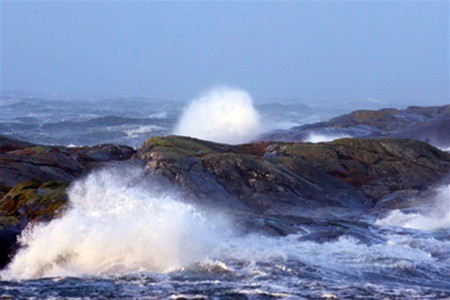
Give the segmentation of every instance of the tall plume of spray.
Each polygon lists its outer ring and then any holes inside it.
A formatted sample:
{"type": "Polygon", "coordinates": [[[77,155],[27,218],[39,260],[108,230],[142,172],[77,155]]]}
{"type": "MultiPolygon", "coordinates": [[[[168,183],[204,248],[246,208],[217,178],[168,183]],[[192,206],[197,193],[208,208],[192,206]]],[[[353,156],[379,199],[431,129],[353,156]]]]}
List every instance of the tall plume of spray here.
{"type": "Polygon", "coordinates": [[[246,91],[224,87],[217,87],[208,91],[192,101],[183,113],[175,129],[174,133],[178,135],[183,135],[216,142],[234,144],[249,142],[256,138],[263,132],[260,117],[258,113],[254,108],[252,99],[246,91]]]}
{"type": "MultiPolygon", "coordinates": [[[[243,271],[253,275],[267,272],[267,263],[294,259],[306,264],[338,271],[340,275],[343,270],[350,274],[362,271],[373,272],[375,260],[377,268],[404,268],[405,262],[416,263],[433,263],[436,258],[417,246],[416,241],[402,235],[389,235],[389,243],[367,245],[350,236],[344,236],[328,242],[299,241],[300,234],[294,234],[283,237],[270,237],[257,234],[239,235],[223,216],[212,215],[179,200],[177,196],[157,186],[149,187],[141,169],[109,169],[95,172],[73,184],[69,191],[71,207],[62,217],[47,224],[40,224],[28,228],[21,238],[22,247],[6,270],[0,272],[1,280],[70,276],[112,276],[146,272],[165,273],[191,267],[209,270],[216,267],[233,272],[233,261],[246,264],[243,271]],[[257,262],[264,262],[262,270],[257,262]]],[[[398,223],[398,214],[375,223],[382,226],[399,226],[430,229],[449,228],[443,219],[431,227],[427,226],[431,219],[417,214],[411,215],[415,224],[398,223]]],[[[448,241],[426,240],[438,253],[447,253],[448,241]]],[[[439,190],[438,197],[449,195],[449,187],[439,190]]]]}
{"type": "Polygon", "coordinates": [[[149,187],[142,170],[135,169],[110,168],[90,174],[87,178],[75,182],[68,191],[71,207],[62,217],[47,224],[39,224],[27,228],[20,238],[23,246],[5,271],[0,272],[0,277],[4,279],[25,279],[60,276],[111,275],[142,271],[164,273],[186,267],[205,258],[217,245],[221,244],[231,229],[223,216],[211,216],[189,204],[179,201],[176,195],[168,191],[159,191],[157,186],[149,187]]]}

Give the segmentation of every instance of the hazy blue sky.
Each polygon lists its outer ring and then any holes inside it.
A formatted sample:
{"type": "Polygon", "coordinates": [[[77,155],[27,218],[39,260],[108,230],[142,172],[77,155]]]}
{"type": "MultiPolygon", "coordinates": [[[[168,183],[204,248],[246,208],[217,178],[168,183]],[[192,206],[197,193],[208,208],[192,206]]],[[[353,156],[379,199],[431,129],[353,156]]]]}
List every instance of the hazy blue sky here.
{"type": "Polygon", "coordinates": [[[84,2],[1,2],[1,89],[34,92],[95,95],[100,96],[142,96],[187,99],[212,86],[219,84],[239,87],[247,90],[257,99],[276,97],[300,97],[311,100],[324,101],[375,100],[392,101],[409,100],[414,101],[446,102],[449,98],[449,2],[318,2],[250,2],[100,2],[88,1],[84,2]]]}

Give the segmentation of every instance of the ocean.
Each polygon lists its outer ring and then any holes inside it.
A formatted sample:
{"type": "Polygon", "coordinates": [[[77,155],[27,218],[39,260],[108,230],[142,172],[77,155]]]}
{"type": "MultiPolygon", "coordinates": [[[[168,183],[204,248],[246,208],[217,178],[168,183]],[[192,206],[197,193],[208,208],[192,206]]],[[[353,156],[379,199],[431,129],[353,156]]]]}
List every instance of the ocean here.
{"type": "MultiPolygon", "coordinates": [[[[8,267],[0,272],[0,299],[82,299],[86,298],[145,299],[436,299],[450,298],[450,217],[449,210],[450,186],[443,185],[426,205],[413,209],[398,209],[379,214],[346,212],[342,214],[324,213],[322,217],[304,217],[297,225],[297,233],[278,237],[267,233],[247,232],[235,227],[234,212],[209,210],[185,201],[177,192],[142,184],[138,170],[132,170],[126,175],[103,170],[76,181],[69,190],[70,208],[62,217],[51,222],[29,226],[21,235],[22,247],[8,267]]],[[[123,144],[137,148],[150,136],[173,134],[186,103],[143,99],[71,100],[54,100],[12,97],[1,100],[0,134],[33,143],[72,146],[78,146],[108,143],[123,144]]],[[[343,112],[335,109],[311,108],[303,105],[275,103],[255,105],[265,130],[284,129],[298,125],[326,120],[343,112]]]]}

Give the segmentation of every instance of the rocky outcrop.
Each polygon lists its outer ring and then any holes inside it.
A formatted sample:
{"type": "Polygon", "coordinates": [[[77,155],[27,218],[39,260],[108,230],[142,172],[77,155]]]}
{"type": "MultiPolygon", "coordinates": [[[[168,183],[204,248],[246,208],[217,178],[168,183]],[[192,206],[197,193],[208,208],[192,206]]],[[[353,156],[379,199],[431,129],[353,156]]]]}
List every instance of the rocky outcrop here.
{"type": "MultiPolygon", "coordinates": [[[[18,204],[24,202],[20,199],[27,198],[34,206],[34,210],[45,210],[47,201],[42,205],[34,197],[40,198],[48,191],[58,190],[61,186],[65,187],[74,180],[87,172],[108,162],[125,160],[130,159],[135,152],[133,148],[127,146],[113,145],[101,145],[90,147],[83,147],[71,148],[59,146],[51,146],[35,145],[0,136],[0,195],[1,199],[0,206],[0,215],[3,221],[0,225],[5,224],[4,219],[5,214],[10,217],[13,211],[20,211],[25,208],[18,204]]],[[[26,209],[26,217],[34,219],[26,209]]],[[[52,210],[52,206],[47,209],[52,210]]]]}
{"type": "Polygon", "coordinates": [[[66,191],[67,183],[61,182],[48,182],[40,183],[29,180],[18,184],[4,195],[0,202],[0,268],[4,267],[9,261],[10,256],[13,255],[17,247],[17,237],[25,226],[31,222],[48,222],[61,214],[68,206],[66,191]]]}
{"type": "Polygon", "coordinates": [[[383,209],[396,208],[402,196],[425,193],[448,177],[450,169],[450,155],[420,141],[384,138],[374,139],[343,139],[325,143],[260,142],[233,146],[177,136],[151,137],[136,151],[130,147],[114,145],[72,148],[53,146],[34,145],[0,137],[1,152],[0,158],[0,267],[4,266],[17,247],[17,236],[27,223],[34,222],[47,222],[60,215],[68,205],[66,191],[67,186],[75,179],[96,168],[122,161],[126,164],[141,165],[149,175],[149,179],[178,186],[186,199],[207,207],[226,208],[244,228],[260,229],[268,233],[282,235],[302,230],[308,231],[308,226],[325,226],[328,222],[339,223],[343,230],[326,236],[334,237],[364,224],[350,226],[336,217],[336,213],[341,214],[352,212],[358,214],[379,207],[383,209]]]}
{"type": "Polygon", "coordinates": [[[192,195],[199,198],[208,204],[212,201],[227,205],[239,204],[248,208],[264,210],[305,208],[331,206],[338,206],[356,208],[366,208],[374,206],[377,200],[390,194],[403,190],[411,190],[422,191],[439,182],[449,173],[450,163],[450,155],[420,141],[391,139],[343,139],[328,143],[293,143],[265,142],[236,146],[222,145],[184,137],[171,136],[150,138],[132,158],[145,160],[147,171],[164,177],[181,186],[192,195]]]}
{"type": "Polygon", "coordinates": [[[66,187],[75,179],[89,171],[107,162],[129,159],[136,151],[130,147],[115,145],[100,145],[92,147],[82,147],[72,148],[57,146],[50,146],[36,145],[0,136],[0,267],[5,266],[17,246],[17,236],[29,222],[36,222],[49,221],[59,215],[67,206],[66,187]]]}
{"type": "Polygon", "coordinates": [[[101,145],[90,147],[77,147],[71,148],[59,146],[51,146],[35,145],[0,136],[0,197],[17,184],[27,180],[32,180],[36,182],[59,181],[69,183],[86,172],[103,163],[110,161],[125,160],[130,158],[134,154],[135,150],[129,146],[111,145],[101,145]]]}
{"type": "Polygon", "coordinates": [[[32,146],[32,144],[27,142],[17,140],[3,136],[0,136],[0,151],[1,153],[10,151],[22,149],[27,147],[32,146]]]}
{"type": "Polygon", "coordinates": [[[20,223],[24,224],[30,221],[49,221],[57,216],[66,208],[67,202],[66,189],[69,184],[62,182],[52,181],[41,183],[28,180],[17,185],[5,194],[2,199],[0,205],[0,216],[2,223],[0,226],[13,225],[20,223]]]}
{"type": "Polygon", "coordinates": [[[264,210],[275,207],[279,209],[285,206],[310,207],[316,207],[320,205],[353,206],[361,206],[364,201],[359,193],[355,193],[348,185],[323,172],[316,170],[310,165],[301,160],[285,158],[266,157],[263,153],[255,153],[251,147],[262,148],[267,145],[254,145],[232,146],[213,143],[185,137],[170,136],[165,138],[155,137],[148,139],[132,158],[146,160],[146,170],[152,174],[162,176],[182,187],[190,197],[194,197],[204,204],[230,206],[264,210]],[[333,193],[333,197],[328,196],[333,193]]]}
{"type": "Polygon", "coordinates": [[[397,191],[412,190],[425,191],[432,185],[440,182],[446,177],[450,170],[450,155],[435,148],[426,143],[415,140],[406,140],[385,138],[367,139],[352,139],[348,138],[326,143],[285,143],[273,144],[268,148],[272,154],[278,157],[295,157],[303,160],[315,169],[322,171],[359,190],[374,203],[379,199],[397,191]]]}
{"type": "Polygon", "coordinates": [[[295,127],[288,130],[282,130],[266,135],[261,139],[291,142],[298,142],[308,140],[313,134],[320,134],[334,136],[349,136],[359,138],[367,138],[386,137],[415,139],[427,142],[437,147],[444,148],[450,148],[450,110],[450,105],[443,105],[445,106],[425,107],[412,106],[403,110],[393,109],[369,110],[360,110],[331,119],[327,122],[323,122],[295,127]]]}
{"type": "Polygon", "coordinates": [[[180,136],[152,137],[137,151],[125,146],[109,145],[74,148],[32,145],[4,138],[3,151],[0,155],[0,198],[0,226],[6,227],[31,220],[45,220],[53,218],[55,214],[50,212],[62,208],[66,200],[62,190],[75,179],[96,167],[115,161],[126,160],[143,162],[148,173],[176,185],[191,199],[205,205],[247,209],[248,210],[283,213],[320,207],[340,207],[354,209],[369,209],[382,200],[384,204],[396,202],[385,200],[401,197],[402,193],[418,194],[441,182],[448,175],[450,168],[450,155],[420,141],[382,138],[378,139],[343,139],[332,142],[315,144],[304,143],[263,142],[234,146],[215,143],[180,136]],[[59,198],[55,203],[49,199],[59,198]]]}

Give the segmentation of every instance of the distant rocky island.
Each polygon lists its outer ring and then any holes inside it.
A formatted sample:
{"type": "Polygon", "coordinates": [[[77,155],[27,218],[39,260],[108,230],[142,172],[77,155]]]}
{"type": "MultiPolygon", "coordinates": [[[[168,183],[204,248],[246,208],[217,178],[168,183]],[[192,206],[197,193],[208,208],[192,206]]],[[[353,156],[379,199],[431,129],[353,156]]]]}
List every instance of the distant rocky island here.
{"type": "Polygon", "coordinates": [[[358,138],[368,138],[385,137],[415,139],[423,141],[440,148],[446,149],[450,147],[450,105],[427,107],[411,106],[403,110],[390,108],[377,110],[358,110],[351,113],[336,117],[326,122],[322,122],[294,127],[288,130],[281,130],[264,135],[263,139],[281,141],[298,142],[307,140],[309,136],[316,134],[335,136],[348,136],[358,138]]]}
{"type": "Polygon", "coordinates": [[[226,145],[180,136],[150,137],[138,150],[125,146],[108,144],[89,147],[69,147],[36,145],[0,135],[0,266],[4,267],[18,248],[17,237],[29,222],[48,222],[61,215],[68,205],[66,189],[75,180],[94,170],[109,167],[125,171],[131,166],[142,167],[151,179],[177,188],[187,200],[205,207],[221,207],[231,213],[249,230],[257,230],[274,235],[286,235],[299,229],[296,225],[320,222],[342,222],[342,230],[331,235],[349,234],[343,221],[339,219],[339,213],[357,216],[375,214],[388,210],[415,206],[423,203],[438,184],[447,184],[450,171],[450,154],[435,147],[450,147],[450,105],[438,107],[410,107],[404,110],[386,109],[375,111],[358,111],[324,122],[306,125],[265,135],[261,141],[239,145],[226,145]],[[309,133],[347,134],[352,137],[322,143],[306,143],[302,142],[309,133]]]}

